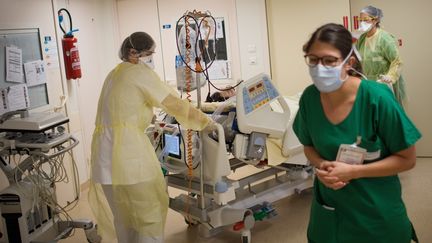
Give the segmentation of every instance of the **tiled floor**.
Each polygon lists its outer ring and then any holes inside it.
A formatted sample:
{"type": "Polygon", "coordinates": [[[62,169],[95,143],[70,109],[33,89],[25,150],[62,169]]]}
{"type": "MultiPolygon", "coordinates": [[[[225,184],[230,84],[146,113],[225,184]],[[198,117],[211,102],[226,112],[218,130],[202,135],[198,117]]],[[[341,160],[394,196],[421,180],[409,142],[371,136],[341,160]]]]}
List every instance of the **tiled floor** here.
{"type": "MultiPolygon", "coordinates": [[[[311,193],[307,191],[299,195],[294,195],[276,202],[274,205],[278,212],[278,216],[268,221],[257,222],[252,232],[252,242],[278,243],[282,242],[291,243],[297,243],[306,242],[306,230],[309,214],[309,210],[311,198],[311,193]]],[[[420,242],[432,242],[432,159],[418,159],[416,167],[412,170],[401,174],[400,176],[403,186],[403,196],[411,219],[416,229],[420,242]]],[[[185,224],[182,216],[171,210],[169,210],[165,233],[166,243],[198,243],[205,242],[212,243],[241,242],[239,234],[228,230],[223,232],[212,238],[204,239],[199,237],[197,227],[189,227],[185,224]]],[[[79,207],[75,209],[73,213],[74,217],[89,217],[90,213],[85,195],[83,195],[79,207]]],[[[77,231],[75,236],[61,242],[85,242],[82,231],[77,231]]]]}
{"type": "MultiPolygon", "coordinates": [[[[299,195],[294,195],[276,202],[274,205],[278,212],[278,216],[270,220],[256,223],[252,233],[252,242],[278,243],[282,242],[291,243],[299,243],[306,242],[306,230],[309,214],[309,210],[311,198],[311,193],[307,191],[299,195]]],[[[420,242],[432,242],[432,159],[418,159],[416,167],[412,170],[404,173],[400,175],[403,186],[403,196],[408,209],[408,213],[416,229],[420,242]]],[[[240,234],[228,230],[221,233],[214,237],[205,239],[198,236],[198,231],[197,227],[189,227],[185,224],[182,216],[169,209],[166,227],[165,238],[165,243],[201,243],[205,242],[212,243],[240,242],[240,234]]],[[[70,214],[75,218],[92,218],[87,199],[86,192],[84,192],[79,204],[70,214]]],[[[82,230],[77,230],[73,236],[60,242],[67,243],[86,242],[84,234],[82,230]]]]}

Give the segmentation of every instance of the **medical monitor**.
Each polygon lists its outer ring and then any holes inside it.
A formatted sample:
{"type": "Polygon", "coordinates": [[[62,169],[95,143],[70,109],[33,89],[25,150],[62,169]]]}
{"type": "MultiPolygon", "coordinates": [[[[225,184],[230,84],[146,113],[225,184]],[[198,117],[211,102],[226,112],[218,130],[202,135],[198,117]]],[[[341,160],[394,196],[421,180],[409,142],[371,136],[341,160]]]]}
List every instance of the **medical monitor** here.
{"type": "Polygon", "coordinates": [[[290,117],[290,113],[288,105],[275,86],[268,75],[264,74],[259,74],[241,83],[238,87],[236,97],[237,101],[236,105],[238,126],[241,132],[247,134],[254,132],[258,132],[266,134],[273,138],[281,138],[285,132],[290,117]],[[275,102],[279,103],[281,109],[277,111],[271,107],[275,102]]]}
{"type": "Polygon", "coordinates": [[[180,134],[174,135],[166,133],[164,133],[163,140],[164,146],[169,156],[179,159],[181,159],[181,147],[180,149],[181,141],[180,134]]]}

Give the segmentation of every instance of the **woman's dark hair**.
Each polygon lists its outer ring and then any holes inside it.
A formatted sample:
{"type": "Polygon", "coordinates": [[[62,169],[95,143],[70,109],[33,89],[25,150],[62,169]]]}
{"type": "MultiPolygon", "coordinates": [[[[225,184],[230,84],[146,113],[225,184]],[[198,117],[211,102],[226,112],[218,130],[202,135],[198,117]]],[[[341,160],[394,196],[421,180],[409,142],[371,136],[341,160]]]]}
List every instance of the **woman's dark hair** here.
{"type": "MultiPolygon", "coordinates": [[[[348,56],[350,52],[353,47],[352,36],[350,32],[343,26],[339,24],[330,23],[324,25],[320,27],[314,32],[309,40],[303,47],[303,52],[308,53],[311,47],[314,43],[318,41],[329,44],[333,46],[340,51],[343,59],[344,59],[348,56]]],[[[354,51],[351,55],[355,57],[356,61],[352,66],[352,67],[359,72],[362,72],[361,64],[354,51]]],[[[347,73],[352,76],[361,76],[351,70],[347,73]]]]}
{"type": "Polygon", "coordinates": [[[144,32],[134,32],[124,40],[119,51],[119,56],[123,61],[127,61],[129,54],[130,49],[134,49],[139,52],[149,50],[152,48],[155,43],[152,37],[148,34],[144,32]]]}

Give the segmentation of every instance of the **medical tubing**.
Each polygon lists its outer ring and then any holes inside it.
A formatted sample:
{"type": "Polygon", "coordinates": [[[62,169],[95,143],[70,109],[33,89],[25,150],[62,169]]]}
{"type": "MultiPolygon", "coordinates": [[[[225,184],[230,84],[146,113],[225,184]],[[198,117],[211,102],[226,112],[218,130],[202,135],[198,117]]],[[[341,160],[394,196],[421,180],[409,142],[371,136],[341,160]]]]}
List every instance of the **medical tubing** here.
{"type": "MultiPolygon", "coordinates": [[[[199,22],[195,18],[194,16],[187,14],[186,14],[179,18],[179,19],[176,24],[176,29],[178,28],[180,21],[184,20],[185,22],[185,29],[186,33],[190,32],[190,28],[189,30],[190,25],[189,20],[191,19],[195,22],[195,26],[198,26],[194,49],[197,57],[198,55],[198,51],[197,53],[199,43],[198,40],[200,39],[202,40],[201,32],[200,28],[203,21],[203,19],[199,22]]],[[[196,72],[203,72],[198,70],[197,70],[190,66],[190,58],[189,61],[185,59],[181,53],[179,45],[178,35],[176,35],[176,43],[178,52],[182,61],[191,71],[196,72]]],[[[210,15],[207,15],[202,18],[213,18],[212,19],[216,27],[216,22],[214,18],[210,15]]],[[[214,39],[216,42],[216,29],[214,32],[214,39]]],[[[210,65],[206,68],[210,68],[211,64],[213,63],[215,59],[212,59],[210,65]]]]}
{"type": "MultiPolygon", "coordinates": [[[[192,156],[193,160],[192,166],[193,165],[192,169],[194,170],[200,165],[201,157],[201,153],[199,153],[194,156],[196,157],[192,156]]],[[[180,127],[178,127],[181,140],[182,140],[183,144],[184,151],[186,151],[184,138],[182,133],[180,127]]],[[[201,147],[202,144],[200,139],[198,139],[198,148],[202,148],[201,147]]],[[[190,169],[189,165],[184,160],[186,167],[188,167],[190,169]]]]}
{"type": "MultiPolygon", "coordinates": [[[[189,18],[195,21],[196,26],[198,26],[198,33],[200,29],[196,19],[192,15],[192,18],[188,15],[184,17],[185,21],[186,41],[186,63],[182,56],[180,50],[179,52],[182,60],[188,68],[185,68],[186,76],[185,78],[186,82],[186,91],[189,102],[191,102],[190,96],[191,86],[191,76],[190,74],[191,70],[194,71],[189,65],[190,63],[191,54],[190,33],[190,25],[189,18]]],[[[187,146],[187,153],[188,175],[188,192],[191,192],[193,173],[193,167],[192,162],[193,164],[192,152],[193,148],[192,147],[192,130],[188,129],[187,132],[187,140],[186,138],[187,146]]],[[[185,207],[185,211],[188,219],[190,219],[189,210],[189,196],[185,207]]],[[[198,44],[197,41],[200,35],[197,34],[195,42],[195,56],[198,57],[197,47],[198,44]]],[[[199,57],[195,61],[196,66],[199,61],[199,57]]],[[[202,68],[201,66],[199,72],[202,72],[202,68]]],[[[177,48],[178,46],[178,40],[177,42],[177,48]]],[[[199,85],[201,84],[196,84],[199,85]]]]}
{"type": "MultiPolygon", "coordinates": [[[[215,89],[219,91],[225,91],[230,90],[235,88],[244,81],[241,81],[233,87],[227,88],[220,88],[216,87],[210,79],[208,72],[209,69],[215,60],[215,58],[211,60],[209,54],[210,63],[205,62],[205,60],[203,57],[205,68],[200,67],[203,70],[197,70],[190,66],[190,56],[186,61],[181,53],[179,44],[178,35],[176,35],[176,42],[177,50],[180,55],[182,61],[190,71],[197,72],[202,72],[206,78],[208,82],[210,91],[210,85],[215,89]]],[[[216,26],[216,21],[213,16],[209,15],[204,16],[202,20],[199,23],[192,15],[186,14],[179,18],[176,24],[176,29],[178,28],[180,21],[185,20],[185,30],[188,34],[190,31],[190,29],[186,27],[186,21],[193,20],[198,28],[197,34],[196,36],[194,49],[197,57],[198,53],[199,42],[200,38],[202,41],[201,25],[204,21],[204,25],[209,26],[208,22],[205,18],[210,18],[213,20],[214,26],[216,26]]],[[[213,44],[213,48],[215,49],[217,32],[215,28],[213,38],[215,40],[213,44]]],[[[210,30],[206,37],[205,41],[207,45],[210,34],[210,30]]],[[[201,56],[204,52],[201,48],[201,56]]],[[[206,47],[207,52],[208,54],[208,50],[206,47]]],[[[214,56],[216,57],[217,52],[214,56]]],[[[188,26],[189,27],[189,23],[188,26]]]]}
{"type": "Polygon", "coordinates": [[[67,9],[63,8],[62,8],[58,10],[59,21],[59,25],[61,29],[64,34],[64,35],[71,34],[72,34],[73,30],[72,32],[72,18],[69,11],[67,9]],[[70,30],[67,34],[66,32],[63,28],[61,24],[61,23],[63,20],[64,19],[60,18],[62,10],[63,12],[64,10],[67,14],[69,18],[70,28],[70,30]]]}
{"type": "MultiPolygon", "coordinates": [[[[216,58],[211,59],[210,54],[208,59],[212,61],[207,65],[207,62],[206,64],[203,52],[204,53],[203,47],[200,47],[199,42],[199,40],[203,40],[201,32],[201,25],[203,22],[208,24],[206,25],[209,26],[207,21],[206,18],[212,18],[215,27],[214,36],[214,47],[215,49],[216,35],[216,22],[213,16],[205,15],[201,20],[198,25],[198,29],[195,42],[195,53],[198,54],[198,48],[200,48],[200,52],[202,56],[203,62],[205,63],[206,69],[205,68],[206,72],[211,66],[215,60],[216,58]]],[[[209,32],[204,42],[205,42],[205,46],[207,46],[208,46],[208,39],[210,34],[210,30],[209,32]]],[[[208,48],[206,47],[206,51],[208,54],[208,48]]],[[[217,54],[215,50],[215,58],[217,54]]],[[[201,70],[200,72],[204,71],[205,70],[201,70]]]]}
{"type": "Polygon", "coordinates": [[[214,85],[209,79],[208,76],[206,76],[207,80],[212,87],[219,91],[227,91],[233,89],[234,89],[241,84],[244,80],[242,80],[234,86],[227,88],[219,88],[214,85]]]}
{"type": "MultiPolygon", "coordinates": [[[[190,28],[189,17],[186,17],[185,20],[186,42],[186,59],[188,64],[186,64],[187,68],[185,68],[186,72],[189,72],[189,77],[186,77],[186,91],[187,97],[189,102],[191,102],[190,96],[191,88],[191,69],[188,65],[190,62],[191,55],[190,32],[190,28]]],[[[193,169],[192,168],[193,159],[192,154],[193,149],[192,144],[192,131],[193,130],[189,129],[185,132],[187,133],[186,137],[187,137],[186,141],[187,153],[188,180],[188,194],[191,194],[192,188],[193,169]]],[[[188,195],[185,207],[186,217],[190,222],[190,216],[189,197],[188,195]]],[[[192,18],[196,23],[196,19],[192,17],[192,18]]],[[[195,57],[197,54],[195,51],[195,57]]],[[[197,83],[196,85],[201,85],[197,83]]],[[[195,44],[196,46],[196,41],[195,44]]]]}
{"type": "MultiPolygon", "coordinates": [[[[46,153],[31,151],[27,148],[23,148],[23,151],[27,151],[27,157],[23,160],[20,154],[18,163],[15,159],[15,156],[9,155],[9,161],[13,156],[13,161],[15,165],[14,181],[17,186],[17,188],[23,195],[27,194],[25,190],[21,185],[21,180],[20,176],[17,176],[18,172],[21,174],[27,173],[27,181],[33,185],[30,195],[32,199],[31,211],[38,210],[41,206],[41,202],[50,207],[53,211],[53,215],[63,215],[67,220],[71,221],[72,219],[68,213],[68,211],[72,209],[77,205],[79,194],[78,194],[74,201],[70,202],[64,207],[58,204],[55,195],[56,188],[55,187],[55,183],[59,182],[63,182],[67,183],[69,180],[65,166],[63,162],[66,152],[71,156],[74,169],[74,173],[78,173],[75,161],[70,150],[66,150],[62,145],[59,145],[56,152],[50,154],[46,153]],[[31,161],[32,169],[22,168],[19,165],[24,161],[31,161]],[[72,208],[66,209],[73,204],[72,208]],[[43,164],[45,168],[41,168],[43,164]]],[[[79,185],[79,178],[75,182],[79,185]]],[[[58,220],[63,221],[63,220],[60,216],[58,220]]]]}
{"type": "Polygon", "coordinates": [[[355,45],[352,46],[353,50],[353,51],[359,62],[363,61],[362,60],[361,54],[359,52],[355,45]]]}
{"type": "MultiPolygon", "coordinates": [[[[193,130],[189,129],[186,132],[186,145],[187,149],[186,154],[186,160],[188,167],[188,177],[192,179],[193,173],[193,169],[192,162],[193,164],[192,151],[193,150],[192,143],[192,131],[193,130]]],[[[189,64],[191,55],[190,32],[190,27],[189,19],[188,15],[185,19],[186,42],[186,60],[189,64]]],[[[190,104],[191,100],[191,83],[192,79],[191,75],[191,71],[189,68],[185,68],[186,93],[187,99],[190,104]]]]}

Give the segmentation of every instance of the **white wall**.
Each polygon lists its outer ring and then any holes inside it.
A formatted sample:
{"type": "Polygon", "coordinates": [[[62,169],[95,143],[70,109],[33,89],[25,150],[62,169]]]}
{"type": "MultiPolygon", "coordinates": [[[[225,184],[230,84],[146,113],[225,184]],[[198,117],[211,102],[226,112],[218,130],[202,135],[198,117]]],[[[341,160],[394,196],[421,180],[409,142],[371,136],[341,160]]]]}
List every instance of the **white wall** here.
{"type": "Polygon", "coordinates": [[[165,74],[163,62],[163,56],[160,34],[158,15],[158,11],[157,0],[148,0],[144,1],[140,0],[117,0],[118,18],[118,23],[120,36],[120,40],[123,41],[127,37],[134,32],[141,31],[145,32],[152,36],[154,40],[157,44],[154,56],[155,70],[161,78],[163,80],[165,80],[165,74]]]}
{"type": "Polygon", "coordinates": [[[90,148],[99,95],[101,89],[106,75],[120,61],[117,57],[118,43],[119,41],[117,28],[116,5],[114,0],[57,0],[57,9],[64,7],[68,9],[72,16],[73,20],[73,27],[80,30],[74,34],[78,39],[78,46],[80,53],[80,58],[82,73],[82,78],[79,80],[67,80],[69,97],[68,108],[68,115],[71,120],[71,131],[81,142],[82,149],[76,149],[74,153],[78,166],[81,184],[85,182],[89,179],[89,167],[91,151],[90,148]]]}
{"type": "Polygon", "coordinates": [[[267,21],[265,0],[236,0],[237,20],[237,25],[239,44],[240,63],[241,73],[241,78],[245,80],[258,74],[263,72],[264,73],[270,74],[270,62],[267,29],[267,21]]]}
{"type": "Polygon", "coordinates": [[[331,22],[343,24],[343,16],[349,16],[349,0],[310,0],[296,1],[274,0],[266,0],[269,36],[272,78],[277,84],[282,94],[289,95],[293,95],[304,90],[304,88],[312,83],[303,56],[302,46],[306,43],[312,33],[321,25],[331,22]]]}

